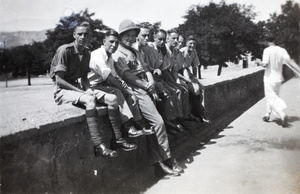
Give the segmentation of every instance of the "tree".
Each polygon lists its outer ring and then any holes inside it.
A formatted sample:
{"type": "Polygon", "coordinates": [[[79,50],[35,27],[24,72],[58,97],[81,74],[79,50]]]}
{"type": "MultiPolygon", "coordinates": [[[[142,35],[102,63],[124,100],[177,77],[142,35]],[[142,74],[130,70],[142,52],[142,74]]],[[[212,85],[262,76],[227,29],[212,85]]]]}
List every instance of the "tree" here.
{"type": "Polygon", "coordinates": [[[5,81],[6,83],[6,87],[8,87],[7,78],[7,73],[11,71],[12,71],[13,68],[11,64],[12,64],[11,61],[12,55],[10,51],[10,50],[3,48],[4,49],[0,49],[0,73],[3,74],[4,74],[5,81]]]}
{"type": "Polygon", "coordinates": [[[244,5],[234,4],[227,5],[224,0],[219,3],[220,4],[211,3],[207,6],[196,5],[190,8],[184,17],[186,20],[183,25],[179,25],[178,29],[179,33],[187,37],[189,35],[196,35],[198,43],[196,49],[198,53],[201,63],[205,65],[222,64],[229,60],[234,60],[238,56],[250,50],[255,55],[260,55],[262,54],[257,52],[259,46],[258,41],[262,35],[262,30],[257,25],[252,22],[256,14],[252,11],[253,7],[244,5]]]}
{"type": "Polygon", "coordinates": [[[99,48],[102,44],[104,36],[103,30],[109,29],[109,27],[103,24],[101,20],[98,19],[94,20],[92,19],[93,13],[90,14],[86,8],[86,10],[75,13],[67,17],[64,17],[59,20],[59,23],[53,31],[50,30],[46,32],[47,38],[43,43],[45,48],[48,48],[45,52],[45,60],[44,65],[46,64],[49,70],[51,61],[58,47],[64,44],[66,44],[74,41],[73,34],[74,27],[79,23],[86,21],[90,22],[92,33],[92,37],[88,45],[92,51],[93,50],[99,48]]]}
{"type": "Polygon", "coordinates": [[[25,45],[23,46],[16,47],[12,49],[12,52],[14,55],[12,62],[16,68],[14,73],[17,77],[18,75],[25,76],[27,73],[28,81],[28,85],[31,85],[31,79],[30,81],[32,62],[33,64],[34,58],[30,45],[25,45]]]}
{"type": "Polygon", "coordinates": [[[293,1],[289,0],[285,4],[281,6],[282,12],[280,15],[275,14],[277,13],[272,14],[269,20],[268,19],[266,23],[261,24],[261,25],[265,24],[265,33],[269,33],[275,37],[275,39],[276,43],[284,47],[295,61],[299,62],[299,33],[300,35],[299,28],[300,8],[298,3],[294,3],[293,1]]]}
{"type": "Polygon", "coordinates": [[[39,42],[34,42],[32,46],[31,44],[29,47],[29,49],[32,54],[33,60],[31,66],[31,74],[36,75],[43,75],[47,73],[48,67],[44,62],[46,60],[46,56],[45,51],[46,53],[46,48],[45,48],[43,43],[39,42]]]}

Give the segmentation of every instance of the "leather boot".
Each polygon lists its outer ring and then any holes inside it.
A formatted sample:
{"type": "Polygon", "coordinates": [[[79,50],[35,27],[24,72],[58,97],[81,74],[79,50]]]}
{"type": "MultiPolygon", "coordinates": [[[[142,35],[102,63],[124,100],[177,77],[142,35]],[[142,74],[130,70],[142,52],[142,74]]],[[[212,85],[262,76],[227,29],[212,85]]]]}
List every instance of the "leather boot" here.
{"type": "Polygon", "coordinates": [[[134,126],[130,126],[128,130],[128,137],[132,137],[130,138],[134,137],[138,137],[144,135],[143,131],[141,130],[137,130],[134,126]]]}
{"type": "Polygon", "coordinates": [[[179,165],[179,164],[176,159],[172,159],[170,158],[166,160],[165,159],[164,164],[176,172],[181,173],[183,172],[183,168],[180,166],[179,165]]]}
{"type": "Polygon", "coordinates": [[[175,176],[179,176],[180,174],[180,173],[173,170],[166,165],[162,162],[158,162],[158,164],[162,171],[167,175],[175,176]]]}
{"type": "Polygon", "coordinates": [[[111,142],[111,147],[114,149],[120,148],[125,151],[131,151],[137,149],[137,146],[135,144],[131,144],[126,141],[125,139],[121,138],[118,139],[114,141],[113,139],[111,142]]]}
{"type": "Polygon", "coordinates": [[[118,153],[117,155],[117,152],[112,150],[108,148],[107,147],[104,143],[103,143],[99,145],[94,147],[94,152],[96,157],[100,156],[107,157],[117,157],[118,153]]]}

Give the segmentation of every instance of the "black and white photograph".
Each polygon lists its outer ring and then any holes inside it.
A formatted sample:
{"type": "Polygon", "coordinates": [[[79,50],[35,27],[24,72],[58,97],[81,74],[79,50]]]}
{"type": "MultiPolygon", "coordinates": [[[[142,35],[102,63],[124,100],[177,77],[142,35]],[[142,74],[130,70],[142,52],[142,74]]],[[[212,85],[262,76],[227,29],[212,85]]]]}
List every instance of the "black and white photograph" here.
{"type": "Polygon", "coordinates": [[[195,0],[176,1],[172,0],[72,0],[0,0],[0,194],[207,194],[300,194],[300,188],[300,19],[300,0],[195,0]]]}

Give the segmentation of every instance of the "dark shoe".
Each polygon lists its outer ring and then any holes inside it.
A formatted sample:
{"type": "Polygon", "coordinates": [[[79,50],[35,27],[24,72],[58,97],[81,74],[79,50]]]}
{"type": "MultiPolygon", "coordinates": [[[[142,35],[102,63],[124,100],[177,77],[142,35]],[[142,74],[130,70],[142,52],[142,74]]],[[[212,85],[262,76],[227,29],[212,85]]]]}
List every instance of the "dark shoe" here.
{"type": "Polygon", "coordinates": [[[169,121],[165,121],[166,129],[167,133],[174,135],[176,135],[178,133],[176,129],[177,128],[176,125],[169,121]]]}
{"type": "Polygon", "coordinates": [[[183,169],[180,165],[179,167],[179,163],[175,160],[177,159],[173,159],[172,168],[175,172],[182,173],[183,171],[183,169]]]}
{"type": "Polygon", "coordinates": [[[207,118],[201,118],[201,122],[203,123],[207,123],[207,124],[211,123],[211,120],[207,118]]]}
{"type": "Polygon", "coordinates": [[[169,134],[173,135],[177,135],[179,133],[177,131],[169,127],[166,127],[166,132],[169,134]]]}
{"type": "Polygon", "coordinates": [[[191,114],[188,116],[190,117],[185,120],[200,122],[198,121],[202,121],[201,120],[200,118],[195,116],[192,114],[191,114]]]}
{"type": "Polygon", "coordinates": [[[158,163],[163,172],[168,175],[175,176],[179,176],[180,174],[180,173],[173,170],[167,166],[162,162],[160,162],[158,163]]]}
{"type": "Polygon", "coordinates": [[[107,146],[103,143],[104,144],[101,144],[97,146],[94,147],[94,153],[96,157],[100,156],[107,157],[117,157],[118,153],[117,155],[117,152],[110,149],[106,147],[107,146]]]}
{"type": "Polygon", "coordinates": [[[128,131],[128,137],[138,137],[144,135],[143,131],[142,130],[138,130],[133,126],[131,126],[128,131]]]}
{"type": "Polygon", "coordinates": [[[184,129],[182,125],[181,124],[177,124],[175,129],[180,132],[184,131],[184,129]]]}
{"type": "Polygon", "coordinates": [[[285,117],[282,119],[282,126],[283,128],[288,127],[288,125],[287,116],[283,116],[285,117]]]}
{"type": "Polygon", "coordinates": [[[172,159],[170,158],[166,160],[165,159],[164,164],[170,168],[174,171],[180,173],[184,172],[183,171],[183,169],[180,165],[179,167],[179,164],[176,159],[172,159]]]}
{"type": "Polygon", "coordinates": [[[148,135],[155,134],[155,130],[151,127],[150,129],[143,128],[143,131],[144,135],[148,135]]]}
{"type": "Polygon", "coordinates": [[[270,118],[270,116],[265,116],[261,119],[263,119],[263,121],[268,122],[270,118]]]}
{"type": "Polygon", "coordinates": [[[134,144],[127,143],[127,141],[125,139],[121,138],[117,140],[116,141],[116,146],[119,148],[123,149],[125,151],[131,151],[137,149],[137,146],[134,144]]]}

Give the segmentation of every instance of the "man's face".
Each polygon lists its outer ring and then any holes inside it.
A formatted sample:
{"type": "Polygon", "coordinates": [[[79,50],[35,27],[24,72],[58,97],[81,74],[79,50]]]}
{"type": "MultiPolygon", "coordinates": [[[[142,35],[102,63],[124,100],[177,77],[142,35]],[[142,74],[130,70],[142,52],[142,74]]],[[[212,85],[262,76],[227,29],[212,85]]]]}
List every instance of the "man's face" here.
{"type": "Polygon", "coordinates": [[[176,47],[178,38],[178,34],[174,32],[173,32],[169,35],[168,39],[168,43],[169,43],[171,47],[176,47]]]}
{"type": "Polygon", "coordinates": [[[110,54],[114,53],[117,49],[119,44],[119,41],[117,37],[113,36],[109,36],[105,37],[104,41],[104,45],[106,52],[110,54]]]}
{"type": "Polygon", "coordinates": [[[137,35],[136,34],[136,30],[130,30],[126,32],[122,35],[121,40],[121,42],[125,45],[129,47],[133,46],[132,45],[136,40],[137,35]]]}
{"type": "Polygon", "coordinates": [[[142,45],[144,46],[148,44],[149,35],[150,33],[150,29],[142,28],[141,28],[140,32],[137,38],[138,42],[142,45]]]}
{"type": "Polygon", "coordinates": [[[184,38],[181,36],[178,37],[177,47],[178,49],[182,48],[184,42],[184,38]]]}
{"type": "Polygon", "coordinates": [[[163,32],[159,32],[155,35],[155,39],[154,39],[156,43],[157,46],[159,47],[163,47],[166,41],[166,36],[163,32]]]}
{"type": "Polygon", "coordinates": [[[196,45],[196,41],[194,40],[190,40],[188,41],[187,41],[186,45],[189,51],[191,51],[195,49],[196,45]]]}
{"type": "Polygon", "coordinates": [[[90,29],[87,27],[77,27],[73,33],[73,37],[75,38],[75,44],[80,47],[84,47],[88,43],[90,36],[90,29]]]}

